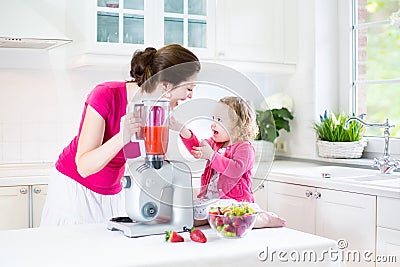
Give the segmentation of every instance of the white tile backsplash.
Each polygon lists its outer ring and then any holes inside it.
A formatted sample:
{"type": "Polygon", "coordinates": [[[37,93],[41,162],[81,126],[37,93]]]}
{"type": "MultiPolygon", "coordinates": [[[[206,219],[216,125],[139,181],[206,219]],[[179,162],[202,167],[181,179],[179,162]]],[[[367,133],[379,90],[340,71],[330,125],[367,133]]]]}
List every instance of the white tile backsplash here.
{"type": "Polygon", "coordinates": [[[21,127],[22,127],[19,121],[13,121],[15,122],[4,123],[3,126],[3,142],[7,143],[10,142],[20,142],[21,140],[21,127]]]}
{"type": "Polygon", "coordinates": [[[1,163],[19,163],[21,159],[21,143],[19,142],[3,142],[2,147],[3,145],[3,162],[1,163]]]}
{"type": "MultiPolygon", "coordinates": [[[[55,162],[63,148],[67,145],[77,133],[87,93],[99,83],[106,81],[127,80],[129,73],[128,69],[123,72],[111,70],[107,71],[91,70],[46,69],[24,68],[14,69],[11,61],[8,69],[6,61],[2,61],[0,65],[0,164],[36,162],[55,162]]],[[[29,58],[34,61],[47,60],[47,52],[42,55],[38,53],[29,58]]]]}
{"type": "Polygon", "coordinates": [[[42,144],[38,142],[30,141],[32,142],[21,142],[21,148],[20,146],[21,152],[21,162],[25,163],[30,162],[35,162],[39,158],[40,154],[39,152],[42,146],[42,144]]]}

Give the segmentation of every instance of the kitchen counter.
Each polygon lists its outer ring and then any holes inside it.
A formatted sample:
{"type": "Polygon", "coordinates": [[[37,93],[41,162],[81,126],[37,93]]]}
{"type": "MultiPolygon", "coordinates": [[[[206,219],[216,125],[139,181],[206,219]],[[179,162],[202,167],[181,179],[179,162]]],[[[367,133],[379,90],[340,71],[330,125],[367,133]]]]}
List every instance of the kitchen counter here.
{"type": "Polygon", "coordinates": [[[31,163],[29,164],[6,164],[0,165],[0,186],[16,186],[23,185],[44,184],[48,184],[48,179],[53,169],[54,163],[31,163]]]}
{"type": "MultiPolygon", "coordinates": [[[[97,224],[29,229],[0,231],[0,266],[4,267],[23,266],[97,266],[175,266],[292,266],[311,266],[309,261],[294,262],[295,252],[301,253],[305,250],[313,250],[319,260],[323,255],[323,251],[338,251],[336,241],[286,228],[276,228],[254,229],[243,239],[227,239],[219,238],[209,227],[202,227],[204,232],[208,239],[208,243],[197,243],[190,240],[187,232],[182,234],[185,239],[184,243],[168,243],[164,241],[164,235],[158,235],[136,238],[125,237],[121,232],[107,230],[105,225],[97,224]],[[284,250],[287,254],[277,254],[284,250]],[[282,260],[289,260],[284,264],[282,260]]],[[[334,257],[330,259],[326,253],[326,259],[321,262],[311,263],[315,266],[344,266],[342,262],[334,257]]]]}
{"type": "MultiPolygon", "coordinates": [[[[256,163],[254,170],[254,178],[253,185],[257,186],[260,180],[266,180],[304,185],[337,190],[395,198],[400,198],[400,182],[393,181],[389,187],[382,184],[364,183],[349,179],[323,178],[320,175],[323,168],[332,166],[329,162],[303,161],[299,160],[277,159],[271,163],[265,162],[256,163]]],[[[0,165],[0,186],[14,186],[23,185],[48,184],[48,179],[53,169],[54,163],[32,163],[30,164],[6,164],[0,165]]],[[[204,162],[200,161],[190,162],[193,179],[193,188],[198,189],[200,185],[200,176],[204,167],[204,162]]],[[[394,177],[400,178],[400,173],[382,176],[377,169],[366,169],[365,166],[359,166],[365,168],[354,168],[354,172],[363,171],[363,175],[367,174],[371,176],[394,177]]],[[[351,168],[349,167],[338,167],[341,168],[351,168]]]]}
{"type": "MultiPolygon", "coordinates": [[[[400,198],[400,173],[386,174],[380,174],[377,169],[354,168],[328,165],[326,166],[320,164],[309,162],[304,162],[285,160],[275,160],[268,174],[265,179],[269,181],[273,181],[289,183],[330,189],[385,197],[400,198]],[[326,171],[329,172],[341,171],[339,177],[323,178],[321,174],[326,171]],[[363,182],[364,177],[371,177],[372,179],[367,179],[363,182]],[[378,182],[372,182],[376,178],[378,182]],[[347,171],[348,175],[344,175],[347,171]]],[[[257,179],[257,173],[261,173],[270,166],[270,164],[261,162],[258,167],[257,171],[255,175],[257,179]]],[[[264,175],[259,175],[259,179],[265,177],[264,175]]]]}

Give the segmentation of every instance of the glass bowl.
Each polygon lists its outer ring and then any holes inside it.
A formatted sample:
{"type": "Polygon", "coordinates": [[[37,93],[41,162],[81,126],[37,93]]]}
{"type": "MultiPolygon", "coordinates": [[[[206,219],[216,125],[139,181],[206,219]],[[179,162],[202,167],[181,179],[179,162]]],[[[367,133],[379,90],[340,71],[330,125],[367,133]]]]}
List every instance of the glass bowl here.
{"type": "Polygon", "coordinates": [[[247,235],[247,234],[253,227],[256,221],[258,214],[256,213],[251,214],[249,213],[239,215],[235,215],[231,212],[225,212],[222,214],[221,210],[224,210],[218,207],[214,207],[209,210],[208,215],[208,221],[212,229],[216,232],[218,236],[226,238],[241,238],[247,235]]]}

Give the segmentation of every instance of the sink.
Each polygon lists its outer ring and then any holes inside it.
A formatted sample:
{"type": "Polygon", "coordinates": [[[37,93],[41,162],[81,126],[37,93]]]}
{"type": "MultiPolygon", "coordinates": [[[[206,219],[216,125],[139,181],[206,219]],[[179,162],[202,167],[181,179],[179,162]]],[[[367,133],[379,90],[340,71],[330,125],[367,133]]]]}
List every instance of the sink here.
{"type": "Polygon", "coordinates": [[[373,176],[380,174],[377,170],[369,169],[364,169],[347,167],[337,166],[318,166],[316,167],[302,168],[298,168],[286,169],[284,173],[289,173],[298,176],[308,177],[312,178],[341,179],[357,178],[373,176]]]}
{"type": "Polygon", "coordinates": [[[358,177],[348,178],[347,181],[354,182],[382,187],[393,188],[400,188],[400,176],[397,174],[378,174],[374,176],[362,177],[358,177]]]}
{"type": "Polygon", "coordinates": [[[366,182],[368,183],[380,181],[386,181],[395,180],[399,179],[399,176],[395,175],[379,174],[374,175],[376,176],[357,177],[353,177],[347,178],[350,180],[362,182],[366,182]]]}
{"type": "Polygon", "coordinates": [[[377,180],[370,184],[376,185],[382,187],[390,188],[395,189],[400,189],[400,178],[396,178],[398,179],[381,180],[377,180]]]}

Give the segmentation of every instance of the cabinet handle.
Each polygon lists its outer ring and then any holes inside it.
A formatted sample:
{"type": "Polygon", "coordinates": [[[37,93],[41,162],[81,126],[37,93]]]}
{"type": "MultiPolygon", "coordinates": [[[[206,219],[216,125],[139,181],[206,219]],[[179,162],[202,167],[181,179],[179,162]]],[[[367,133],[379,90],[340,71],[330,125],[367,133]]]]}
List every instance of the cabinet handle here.
{"type": "Polygon", "coordinates": [[[34,193],[39,194],[41,193],[41,188],[37,187],[36,186],[33,190],[34,193]]]}
{"type": "Polygon", "coordinates": [[[21,194],[27,194],[28,192],[27,188],[21,188],[20,191],[21,194]]]}
{"type": "Polygon", "coordinates": [[[307,198],[310,198],[312,196],[312,192],[308,190],[306,190],[305,194],[307,198]]]}
{"type": "Polygon", "coordinates": [[[264,189],[265,185],[264,187],[264,184],[260,184],[258,187],[258,189],[264,189]]]}
{"type": "Polygon", "coordinates": [[[317,199],[321,198],[321,193],[316,191],[313,193],[314,198],[317,199]]]}

